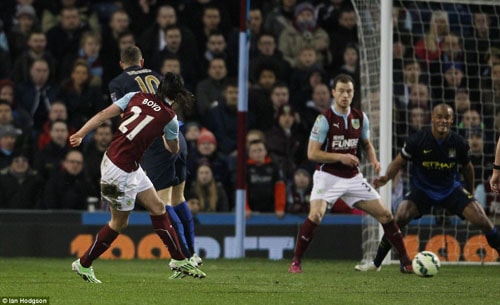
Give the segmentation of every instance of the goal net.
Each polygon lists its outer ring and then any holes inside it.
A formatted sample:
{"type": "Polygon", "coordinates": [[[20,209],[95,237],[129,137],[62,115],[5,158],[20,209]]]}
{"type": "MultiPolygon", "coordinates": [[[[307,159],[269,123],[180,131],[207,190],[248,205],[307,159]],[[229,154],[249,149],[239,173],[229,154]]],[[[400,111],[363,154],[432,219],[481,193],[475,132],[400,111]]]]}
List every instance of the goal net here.
{"type": "MultiPolygon", "coordinates": [[[[465,1],[392,1],[392,29],[382,28],[380,20],[381,6],[380,0],[351,0],[357,12],[361,70],[362,108],[370,118],[372,141],[377,151],[392,155],[390,160],[398,153],[408,135],[430,124],[430,111],[433,105],[444,102],[452,106],[455,112],[455,129],[469,141],[476,178],[475,189],[476,197],[495,224],[500,210],[500,198],[496,198],[488,189],[488,178],[491,173],[496,141],[500,124],[500,94],[500,2],[495,0],[465,1]],[[392,97],[392,121],[381,120],[381,103],[380,98],[381,86],[389,86],[392,97]],[[380,131],[386,124],[391,124],[392,137],[389,141],[391,147],[380,147],[380,131]],[[392,64],[392,80],[381,80],[381,66],[392,64]],[[389,45],[381,44],[381,31],[393,34],[389,45]],[[380,62],[385,52],[391,52],[392,63],[380,62]]],[[[448,215],[439,209],[412,222],[403,231],[408,252],[411,258],[419,251],[428,250],[435,252],[443,262],[498,262],[497,252],[490,248],[480,230],[455,216],[448,215]]],[[[371,261],[375,255],[382,231],[377,222],[371,216],[363,216],[362,245],[363,261],[371,261]]],[[[387,204],[394,212],[409,186],[408,168],[393,181],[389,191],[390,195],[387,204]]],[[[363,169],[367,179],[371,180],[375,174],[366,164],[363,169]]]]}

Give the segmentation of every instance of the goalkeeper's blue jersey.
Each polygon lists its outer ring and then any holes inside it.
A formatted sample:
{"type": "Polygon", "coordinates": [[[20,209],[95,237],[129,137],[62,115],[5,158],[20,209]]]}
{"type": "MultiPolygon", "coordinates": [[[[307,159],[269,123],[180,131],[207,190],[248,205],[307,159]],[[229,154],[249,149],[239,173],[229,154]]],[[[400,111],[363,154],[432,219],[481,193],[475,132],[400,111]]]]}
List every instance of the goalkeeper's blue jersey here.
{"type": "Polygon", "coordinates": [[[408,137],[404,146],[401,152],[403,158],[408,161],[411,161],[410,178],[411,187],[418,189],[426,193],[432,199],[439,201],[449,196],[461,184],[459,172],[459,166],[464,166],[470,162],[470,149],[466,140],[458,134],[452,131],[445,140],[439,141],[434,138],[430,129],[424,129],[408,137]]]}

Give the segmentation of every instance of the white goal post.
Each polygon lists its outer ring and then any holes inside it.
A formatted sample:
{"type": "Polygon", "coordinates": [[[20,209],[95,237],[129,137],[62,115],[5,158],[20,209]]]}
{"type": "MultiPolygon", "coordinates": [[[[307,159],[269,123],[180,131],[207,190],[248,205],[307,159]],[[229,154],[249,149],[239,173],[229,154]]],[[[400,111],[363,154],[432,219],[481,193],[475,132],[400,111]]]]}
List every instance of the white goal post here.
{"type": "MultiPolygon", "coordinates": [[[[403,67],[405,60],[401,60],[402,66],[393,67],[393,4],[405,16],[405,20],[400,20],[400,27],[396,27],[394,31],[398,37],[405,36],[411,39],[411,48],[423,36],[429,27],[430,17],[435,10],[441,10],[447,13],[450,31],[456,34],[465,53],[466,42],[474,38],[471,34],[474,29],[472,23],[474,12],[485,12],[491,17],[493,27],[500,27],[500,0],[484,0],[472,1],[460,0],[432,2],[420,0],[415,1],[403,0],[351,0],[358,18],[358,32],[360,56],[362,109],[370,118],[372,141],[378,153],[383,173],[392,159],[400,138],[405,138],[407,131],[400,128],[403,124],[408,126],[410,116],[406,115],[406,121],[400,116],[393,117],[395,96],[395,84],[402,83],[403,67]]],[[[439,255],[443,263],[497,263],[499,259],[495,252],[489,247],[480,231],[457,217],[436,212],[411,223],[404,231],[406,245],[411,256],[422,250],[430,250],[439,255]]],[[[482,103],[484,99],[481,84],[489,76],[482,72],[481,57],[476,56],[478,62],[470,62],[470,57],[464,56],[462,69],[467,80],[464,90],[469,93],[472,104],[477,102],[482,121],[481,129],[490,138],[485,138],[484,151],[478,158],[486,162],[494,151],[490,151],[491,147],[487,142],[496,142],[498,132],[492,124],[496,123],[494,113],[489,113],[483,109],[482,103]],[[477,82],[467,67],[471,67],[477,75],[477,82]]],[[[363,216],[362,245],[363,261],[371,261],[376,254],[378,243],[383,233],[381,227],[371,216],[363,216]]],[[[423,69],[429,88],[429,97],[439,101],[444,96],[437,93],[447,91],[444,83],[437,84],[435,80],[440,78],[445,71],[438,73],[429,69],[423,69]]],[[[379,190],[384,202],[391,211],[398,200],[392,197],[393,187],[389,184],[379,190]]],[[[496,201],[481,197],[490,218],[495,222],[497,212],[496,201]]],[[[376,175],[368,164],[363,164],[363,172],[369,181],[376,175]]],[[[485,163],[477,168],[482,177],[486,177],[491,168],[485,163]]],[[[407,175],[393,188],[407,190],[407,175]]],[[[479,55],[493,50],[493,46],[491,50],[476,50],[479,55]]],[[[446,67],[445,63],[438,59],[440,67],[446,67]]],[[[464,137],[473,133],[466,132],[464,137]]]]}

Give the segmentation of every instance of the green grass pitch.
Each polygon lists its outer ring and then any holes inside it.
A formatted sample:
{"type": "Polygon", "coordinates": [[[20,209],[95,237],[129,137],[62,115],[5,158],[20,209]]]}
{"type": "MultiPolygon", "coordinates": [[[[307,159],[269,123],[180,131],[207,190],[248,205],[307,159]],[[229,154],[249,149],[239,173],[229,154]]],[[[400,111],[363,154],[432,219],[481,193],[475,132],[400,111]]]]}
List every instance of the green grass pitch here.
{"type": "Polygon", "coordinates": [[[97,260],[94,264],[96,275],[104,284],[86,283],[71,270],[71,259],[36,258],[0,258],[0,305],[4,297],[49,297],[49,304],[86,304],[120,305],[125,304],[177,304],[215,305],[236,304],[312,304],[380,304],[451,305],[500,304],[500,266],[460,266],[444,265],[437,276],[430,278],[401,274],[397,265],[384,266],[380,272],[364,273],[354,272],[355,261],[304,260],[303,264],[304,274],[291,274],[287,272],[289,260],[275,261],[253,258],[233,260],[206,260],[202,268],[208,274],[206,279],[185,278],[181,280],[169,280],[170,273],[166,261],[156,260],[97,260]]]}

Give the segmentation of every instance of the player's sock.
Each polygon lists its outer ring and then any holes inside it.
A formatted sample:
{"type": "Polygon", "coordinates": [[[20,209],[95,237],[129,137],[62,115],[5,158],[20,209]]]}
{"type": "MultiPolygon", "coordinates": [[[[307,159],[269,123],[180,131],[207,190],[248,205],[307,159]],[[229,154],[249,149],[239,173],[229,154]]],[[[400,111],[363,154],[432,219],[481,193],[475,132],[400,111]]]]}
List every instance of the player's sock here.
{"type": "Polygon", "coordinates": [[[117,237],[119,233],[115,231],[107,224],[101,228],[101,229],[96,235],[94,242],[80,259],[80,263],[83,267],[87,268],[91,266],[92,262],[96,259],[109,248],[112,243],[117,237]]]}
{"type": "Polygon", "coordinates": [[[154,230],[158,235],[161,239],[168,249],[172,258],[176,260],[182,260],[186,257],[182,254],[178,239],[175,230],[171,224],[166,213],[160,215],[150,215],[150,216],[154,230]]]}
{"type": "Polygon", "coordinates": [[[392,247],[391,243],[389,242],[384,233],[384,235],[378,246],[377,253],[373,261],[375,265],[375,266],[380,267],[380,266],[385,258],[392,247]]]}
{"type": "Polygon", "coordinates": [[[177,214],[172,206],[168,205],[166,205],[166,209],[169,216],[169,219],[177,234],[178,239],[183,253],[186,257],[190,257],[192,256],[192,252],[190,251],[185,238],[184,226],[183,225],[177,214]]]}
{"type": "Polygon", "coordinates": [[[402,265],[405,266],[411,264],[411,260],[409,258],[402,238],[402,234],[397,224],[393,220],[387,223],[382,224],[386,238],[396,249],[398,251],[402,265]]]}
{"type": "Polygon", "coordinates": [[[194,220],[191,211],[187,205],[186,201],[185,201],[173,208],[179,217],[184,227],[185,238],[188,246],[191,253],[195,253],[194,245],[195,235],[194,220]]]}
{"type": "Polygon", "coordinates": [[[308,217],[306,219],[301,227],[299,232],[297,236],[296,248],[295,249],[294,256],[293,260],[301,260],[311,241],[314,235],[315,230],[318,225],[312,221],[308,217]]]}
{"type": "Polygon", "coordinates": [[[495,226],[492,231],[484,233],[488,243],[492,248],[496,249],[499,254],[500,254],[500,236],[498,232],[497,227],[495,226]]]}

